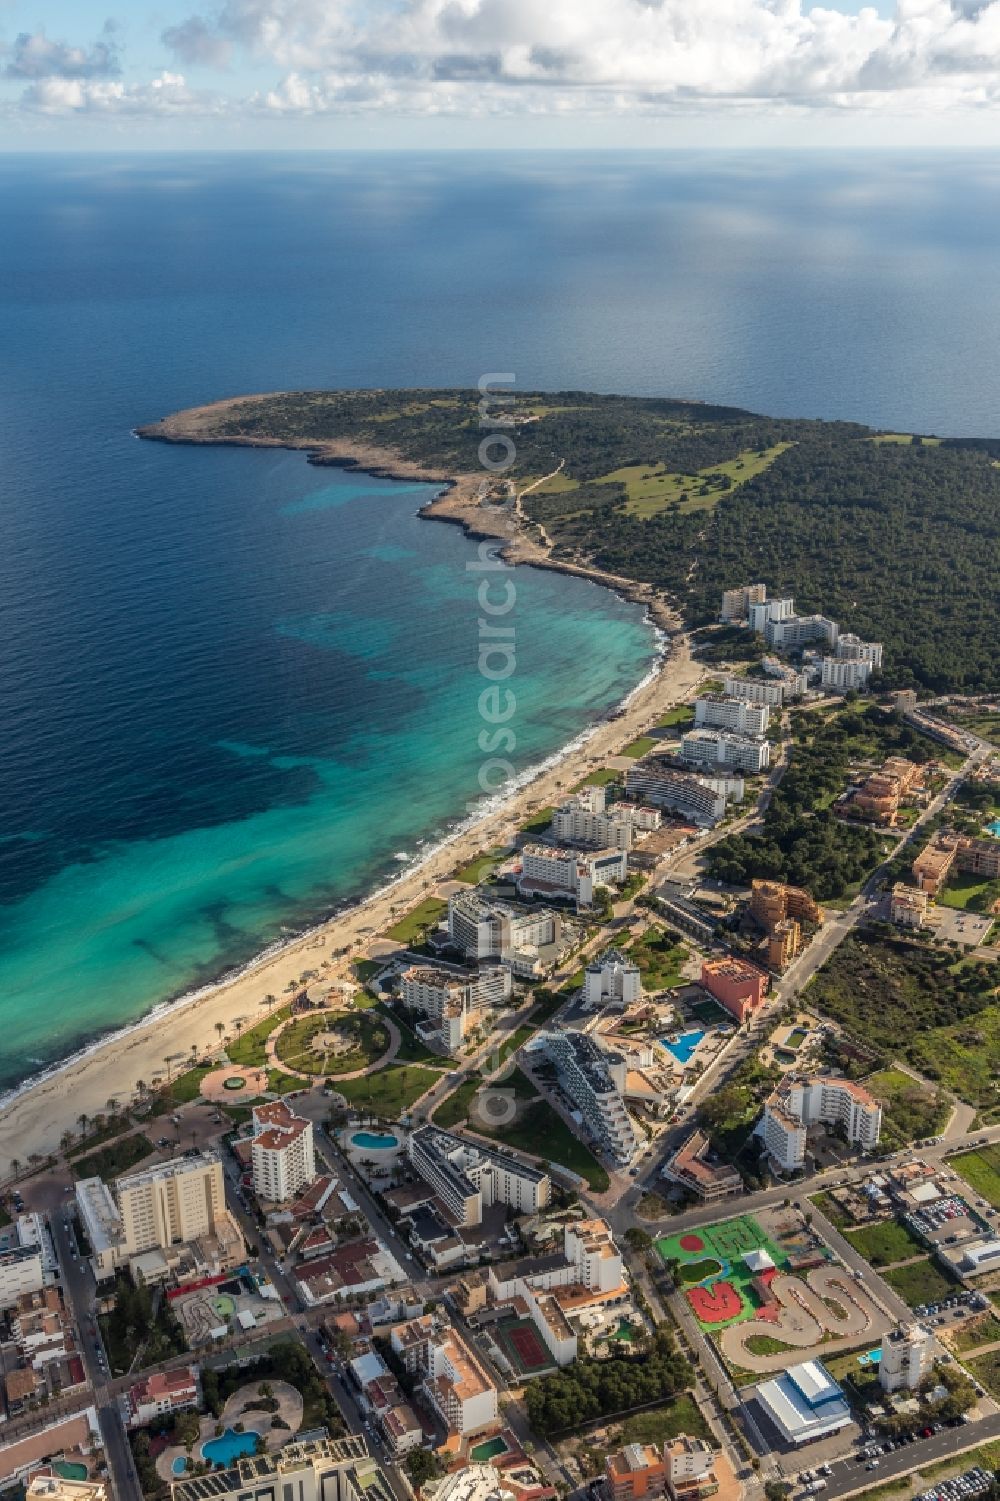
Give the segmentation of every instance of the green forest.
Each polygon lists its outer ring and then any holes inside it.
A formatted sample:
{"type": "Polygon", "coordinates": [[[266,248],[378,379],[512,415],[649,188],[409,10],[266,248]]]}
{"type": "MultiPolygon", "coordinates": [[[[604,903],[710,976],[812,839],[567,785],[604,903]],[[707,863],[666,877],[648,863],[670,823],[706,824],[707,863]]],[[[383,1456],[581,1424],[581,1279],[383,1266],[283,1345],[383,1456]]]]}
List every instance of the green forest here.
{"type": "Polygon", "coordinates": [[[657,1327],[650,1349],[640,1357],[617,1355],[603,1361],[582,1356],[563,1369],[526,1385],[525,1397],[529,1421],[534,1431],[542,1437],[579,1426],[596,1417],[625,1412],[646,1404],[664,1400],[687,1388],[691,1382],[691,1367],[678,1350],[672,1335],[665,1325],[657,1327]]]}
{"type": "MultiPolygon", "coordinates": [[[[1000,600],[1000,478],[995,441],[875,442],[873,431],[856,424],[777,419],[689,401],[564,393],[518,393],[513,405],[494,404],[517,450],[510,476],[520,488],[562,466],[558,478],[525,497],[525,512],[546,527],[558,555],[580,558],[670,591],[693,626],[714,620],[722,587],[760,579],[775,593],[794,593],[799,609],[833,615],[844,628],[886,643],[885,684],[962,691],[1000,688],[994,625],[1000,600]],[[648,502],[660,482],[665,500],[648,502]]],[[[263,437],[304,444],[343,439],[365,442],[435,467],[443,474],[484,473],[477,451],[484,434],[475,391],[439,390],[286,393],[227,409],[216,430],[223,439],[263,437]]]]}

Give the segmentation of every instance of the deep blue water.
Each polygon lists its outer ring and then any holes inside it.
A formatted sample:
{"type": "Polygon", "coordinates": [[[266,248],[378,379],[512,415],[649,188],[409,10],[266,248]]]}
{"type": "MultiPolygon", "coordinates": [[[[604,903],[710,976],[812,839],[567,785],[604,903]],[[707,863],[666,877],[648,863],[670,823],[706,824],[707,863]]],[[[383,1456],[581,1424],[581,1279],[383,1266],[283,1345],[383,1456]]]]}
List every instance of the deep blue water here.
{"type": "MultiPolygon", "coordinates": [[[[854,166],[823,157],[308,157],[0,159],[0,703],[0,1028],[0,1083],[209,976],[385,877],[395,854],[437,834],[462,812],[475,780],[475,605],[464,565],[472,546],[455,530],[414,518],[426,491],[308,467],[299,455],[143,445],[129,430],[174,408],[241,391],[310,385],[473,384],[484,371],[515,371],[518,386],[677,393],[787,414],[856,418],[895,428],[954,433],[999,433],[1000,167],[991,159],[876,159],[854,166]]],[[[647,665],[651,641],[635,610],[584,583],[526,571],[518,576],[519,766],[550,753],[626,690],[647,665]]]]}

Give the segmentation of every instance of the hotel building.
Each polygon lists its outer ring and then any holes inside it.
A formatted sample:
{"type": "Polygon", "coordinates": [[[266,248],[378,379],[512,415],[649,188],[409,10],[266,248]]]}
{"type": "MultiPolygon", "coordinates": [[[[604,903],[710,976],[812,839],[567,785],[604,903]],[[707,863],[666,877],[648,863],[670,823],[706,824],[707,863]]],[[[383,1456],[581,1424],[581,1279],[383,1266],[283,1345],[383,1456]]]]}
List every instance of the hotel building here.
{"type": "Polygon", "coordinates": [[[448,927],[450,942],[472,962],[501,961],[508,963],[516,976],[533,977],[545,971],[576,941],[576,931],[561,914],[542,907],[523,907],[507,902],[487,899],[474,890],[454,894],[449,900],[448,927]]]}
{"type": "Polygon", "coordinates": [[[498,1418],[498,1391],[485,1368],[456,1330],[448,1325],[442,1326],[429,1315],[392,1328],[389,1341],[410,1374],[422,1377],[421,1388],[449,1432],[461,1436],[479,1431],[496,1423],[498,1418]]]}
{"type": "Polygon", "coordinates": [[[838,657],[824,656],[822,660],[821,675],[821,686],[839,692],[865,689],[868,685],[872,672],[872,665],[870,661],[858,659],[842,659],[838,657]]]}
{"type": "Polygon", "coordinates": [[[748,606],[747,616],[749,627],[755,634],[765,634],[768,626],[776,622],[791,619],[794,615],[794,599],[790,597],[769,599],[752,603],[748,606]]]}
{"type": "Polygon", "coordinates": [[[792,615],[768,621],[764,628],[764,636],[768,644],[777,650],[793,650],[820,641],[835,647],[839,634],[839,625],[830,618],[817,614],[805,616],[792,615]]]}
{"type": "Polygon", "coordinates": [[[770,930],[777,924],[790,918],[820,926],[824,923],[824,914],[822,909],[805,889],[770,880],[756,878],[751,882],[750,914],[765,930],[770,930]]]}
{"type": "Polygon", "coordinates": [[[785,699],[787,691],[783,681],[765,680],[754,678],[732,676],[725,679],[724,690],[726,696],[759,705],[771,707],[780,707],[785,699]]]}
{"type": "Polygon", "coordinates": [[[564,1366],[576,1358],[578,1351],[578,1334],[569,1318],[597,1305],[614,1303],[628,1295],[623,1262],[609,1226],[603,1219],[595,1219],[564,1227],[563,1251],[489,1267],[488,1288],[491,1304],[500,1307],[521,1298],[556,1365],[564,1366]]]}
{"type": "Polygon", "coordinates": [[[438,1044],[444,1052],[455,1052],[464,1039],[471,1017],[486,1007],[501,1004],[511,996],[513,984],[511,969],[503,965],[486,966],[477,973],[414,964],[403,973],[401,981],[401,997],[405,1005],[424,1014],[430,1025],[419,1029],[423,1040],[438,1044]]]}
{"type": "Polygon", "coordinates": [[[584,977],[583,1004],[588,1011],[608,1007],[624,1009],[640,1000],[642,996],[641,974],[638,965],[619,950],[612,948],[588,965],[584,977]]]}
{"type": "Polygon", "coordinates": [[[608,809],[606,787],[590,786],[582,789],[563,804],[553,816],[551,830],[554,839],[598,849],[632,850],[639,834],[654,831],[660,827],[662,819],[658,809],[620,802],[608,809]]]}
{"type": "Polygon", "coordinates": [[[291,1441],[276,1451],[236,1459],[226,1468],[206,1475],[172,1481],[170,1501],[260,1501],[338,1501],[394,1501],[393,1492],[374,1458],[369,1454],[365,1437],[352,1434],[340,1439],[316,1438],[291,1441]]]}
{"type": "Polygon", "coordinates": [[[853,633],[846,632],[839,635],[836,645],[836,658],[846,660],[854,660],[868,663],[875,670],[881,669],[883,659],[883,645],[879,642],[866,642],[853,633]]]}
{"type": "Polygon", "coordinates": [[[708,1136],[702,1130],[694,1130],[661,1168],[661,1176],[679,1185],[707,1204],[743,1192],[743,1181],[738,1171],[731,1165],[714,1160],[708,1136]]]}
{"type": "Polygon", "coordinates": [[[746,620],[751,607],[763,603],[767,596],[766,586],[762,583],[756,583],[723,591],[719,618],[724,624],[746,620]]]}
{"type": "Polygon", "coordinates": [[[883,1336],[879,1364],[879,1382],[883,1391],[890,1392],[902,1389],[915,1390],[933,1368],[933,1338],[918,1323],[907,1326],[901,1325],[883,1336]]]}
{"type": "Polygon", "coordinates": [[[686,772],[671,768],[658,758],[640,760],[626,771],[625,784],[628,795],[641,798],[675,813],[700,827],[712,827],[724,817],[726,808],[726,793],[710,785],[710,781],[686,772]]]}
{"type": "Polygon", "coordinates": [[[899,926],[910,929],[921,929],[926,921],[929,904],[928,892],[896,882],[892,891],[890,905],[890,919],[899,926]]]}
{"type": "Polygon", "coordinates": [[[417,1174],[430,1185],[461,1226],[473,1226],[481,1223],[484,1208],[496,1203],[508,1205],[519,1214],[536,1213],[548,1205],[551,1198],[551,1181],[547,1173],[498,1150],[466,1139],[431,1125],[425,1125],[411,1133],[407,1147],[408,1157],[417,1174]]]}
{"type": "Polygon", "coordinates": [[[524,846],[521,857],[522,869],[517,883],[519,892],[571,896],[582,906],[591,906],[596,887],[620,884],[627,878],[627,855],[624,850],[606,849],[588,852],[538,844],[524,846]]]}
{"type": "Polygon", "coordinates": [[[252,1143],[251,1148],[254,1191],[258,1198],[273,1203],[281,1203],[292,1199],[316,1177],[313,1123],[296,1115],[282,1099],[252,1108],[252,1143]]]}
{"type": "Polygon", "coordinates": [[[805,1166],[808,1128],[818,1124],[843,1126],[848,1142],[859,1146],[865,1151],[872,1151],[879,1142],[882,1113],[881,1105],[868,1091],[854,1082],[845,1079],[817,1076],[809,1078],[786,1077],[765,1102],[763,1118],[763,1136],[771,1162],[780,1172],[791,1172],[805,1166]]]}
{"type": "Polygon", "coordinates": [[[765,703],[757,703],[744,698],[732,697],[722,694],[706,694],[695,699],[695,726],[721,729],[743,736],[758,738],[765,734],[770,720],[770,707],[765,703]]]}
{"type": "Polygon", "coordinates": [[[702,765],[735,767],[744,772],[756,773],[768,768],[770,761],[770,743],[765,739],[757,740],[720,730],[696,729],[682,736],[680,744],[680,756],[687,762],[702,765]]]}
{"type": "Polygon", "coordinates": [[[762,1006],[770,984],[770,979],[766,972],[748,961],[734,956],[715,960],[706,960],[701,967],[700,984],[741,1024],[750,1019],[762,1006]]]}
{"type": "Polygon", "coordinates": [[[575,1032],[542,1032],[538,1037],[557,1068],[560,1084],[580,1111],[585,1124],[592,1134],[608,1151],[619,1165],[627,1166],[635,1155],[637,1142],[633,1125],[611,1071],[617,1064],[624,1076],[624,1063],[619,1054],[603,1052],[591,1036],[575,1032]]]}

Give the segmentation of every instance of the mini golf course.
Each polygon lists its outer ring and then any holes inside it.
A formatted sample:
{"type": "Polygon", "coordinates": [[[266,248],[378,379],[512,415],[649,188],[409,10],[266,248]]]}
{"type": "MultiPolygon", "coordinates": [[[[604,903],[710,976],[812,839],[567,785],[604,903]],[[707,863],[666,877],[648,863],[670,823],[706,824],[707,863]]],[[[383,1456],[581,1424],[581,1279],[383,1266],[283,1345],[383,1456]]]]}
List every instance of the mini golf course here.
{"type": "Polygon", "coordinates": [[[702,1329],[716,1330],[755,1316],[760,1305],[751,1288],[754,1274],[743,1261],[744,1254],[757,1250],[766,1251],[780,1270],[788,1265],[786,1255],[764,1232],[753,1216],[743,1215],[712,1224],[693,1232],[659,1238],[655,1244],[665,1262],[678,1262],[679,1281],[686,1286],[686,1297],[702,1329]]]}

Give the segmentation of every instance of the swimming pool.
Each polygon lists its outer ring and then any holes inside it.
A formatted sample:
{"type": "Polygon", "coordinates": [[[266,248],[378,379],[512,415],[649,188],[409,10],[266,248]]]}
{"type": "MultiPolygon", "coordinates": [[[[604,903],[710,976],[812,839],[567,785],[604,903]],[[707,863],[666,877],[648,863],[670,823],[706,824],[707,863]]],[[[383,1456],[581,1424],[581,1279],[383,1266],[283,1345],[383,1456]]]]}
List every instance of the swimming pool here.
{"type": "Polygon", "coordinates": [[[370,1151],[388,1150],[395,1149],[399,1144],[399,1138],[392,1132],[378,1133],[373,1133],[365,1131],[358,1131],[351,1136],[350,1143],[357,1148],[370,1151]]]}
{"type": "Polygon", "coordinates": [[[682,1066],[688,1063],[706,1034],[703,1030],[693,1030],[682,1034],[676,1039],[672,1041],[663,1041],[662,1045],[682,1066]]]}
{"type": "Polygon", "coordinates": [[[58,1461],[53,1464],[53,1469],[60,1478],[73,1481],[86,1481],[88,1477],[88,1469],[85,1464],[72,1461],[58,1461]]]}
{"type": "Polygon", "coordinates": [[[174,1475],[182,1475],[186,1472],[189,1463],[188,1459],[183,1456],[179,1456],[172,1461],[171,1470],[174,1475]]]}
{"type": "Polygon", "coordinates": [[[257,1434],[251,1430],[239,1433],[228,1427],[222,1435],[204,1443],[201,1449],[202,1458],[214,1464],[230,1465],[237,1457],[253,1454],[256,1449],[257,1434]]]}
{"type": "Polygon", "coordinates": [[[988,831],[996,837],[1000,837],[1000,819],[996,819],[986,826],[988,831]]]}
{"type": "Polygon", "coordinates": [[[503,1437],[499,1435],[495,1437],[477,1445],[470,1449],[469,1456],[475,1463],[484,1463],[497,1456],[508,1451],[508,1446],[503,1437]]]}

